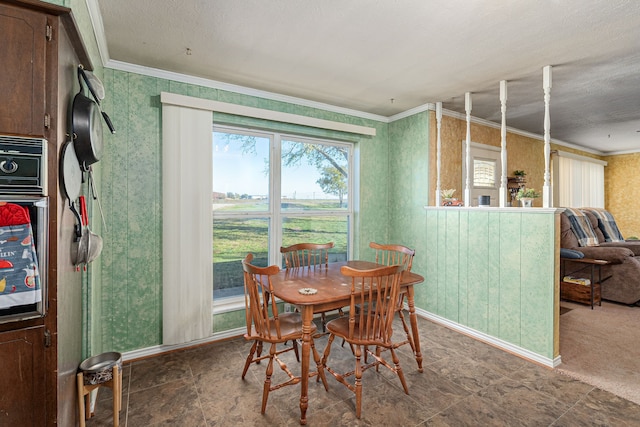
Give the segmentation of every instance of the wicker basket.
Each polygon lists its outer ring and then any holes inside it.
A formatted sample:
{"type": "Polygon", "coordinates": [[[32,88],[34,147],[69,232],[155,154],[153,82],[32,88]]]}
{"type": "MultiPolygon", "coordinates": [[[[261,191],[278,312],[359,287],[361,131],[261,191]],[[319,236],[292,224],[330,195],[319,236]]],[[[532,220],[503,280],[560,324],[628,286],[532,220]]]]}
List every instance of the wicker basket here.
{"type": "Polygon", "coordinates": [[[591,305],[591,292],[594,292],[593,301],[594,305],[600,303],[601,296],[600,291],[600,283],[595,283],[591,285],[584,285],[571,283],[562,281],[560,286],[561,288],[561,298],[569,301],[591,305]]]}

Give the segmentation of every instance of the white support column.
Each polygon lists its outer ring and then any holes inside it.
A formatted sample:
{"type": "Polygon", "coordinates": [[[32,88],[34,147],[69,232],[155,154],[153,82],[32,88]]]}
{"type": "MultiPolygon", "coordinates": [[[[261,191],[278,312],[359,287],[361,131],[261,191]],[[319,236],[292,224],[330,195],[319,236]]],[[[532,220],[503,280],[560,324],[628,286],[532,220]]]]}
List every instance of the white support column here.
{"type": "Polygon", "coordinates": [[[550,172],[550,113],[549,109],[550,99],[550,93],[552,85],[552,66],[545,66],[543,69],[543,85],[545,109],[544,124],[544,152],[545,166],[543,192],[543,207],[547,208],[552,206],[551,199],[550,172]]]}
{"type": "Polygon", "coordinates": [[[470,134],[472,102],[471,96],[471,92],[465,92],[465,101],[466,121],[467,125],[466,136],[466,153],[465,157],[466,171],[465,181],[464,196],[464,201],[466,207],[471,206],[471,198],[470,179],[471,171],[470,152],[471,138],[470,134]]]}
{"type": "Polygon", "coordinates": [[[442,111],[442,102],[436,102],[436,113],[437,135],[437,160],[436,164],[437,178],[435,198],[435,206],[441,206],[441,133],[442,111]]]}
{"type": "Polygon", "coordinates": [[[500,83],[500,97],[502,118],[501,131],[501,166],[502,166],[499,196],[499,207],[506,207],[507,201],[507,194],[508,190],[507,185],[507,157],[506,126],[506,113],[507,91],[507,81],[503,79],[500,83]]]}

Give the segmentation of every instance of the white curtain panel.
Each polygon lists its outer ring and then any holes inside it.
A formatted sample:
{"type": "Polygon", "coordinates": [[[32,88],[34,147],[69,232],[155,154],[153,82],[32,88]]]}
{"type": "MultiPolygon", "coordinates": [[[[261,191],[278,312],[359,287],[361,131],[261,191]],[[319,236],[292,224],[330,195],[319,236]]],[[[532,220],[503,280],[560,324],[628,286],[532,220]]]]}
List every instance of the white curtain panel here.
{"type": "Polygon", "coordinates": [[[559,203],[561,207],[589,207],[604,208],[604,162],[593,161],[560,155],[558,158],[559,174],[558,186],[559,192],[559,203]]]}
{"type": "Polygon", "coordinates": [[[163,103],[163,165],[162,184],[163,212],[163,344],[180,344],[212,336],[212,299],[213,285],[212,262],[212,111],[179,106],[163,103]]]}

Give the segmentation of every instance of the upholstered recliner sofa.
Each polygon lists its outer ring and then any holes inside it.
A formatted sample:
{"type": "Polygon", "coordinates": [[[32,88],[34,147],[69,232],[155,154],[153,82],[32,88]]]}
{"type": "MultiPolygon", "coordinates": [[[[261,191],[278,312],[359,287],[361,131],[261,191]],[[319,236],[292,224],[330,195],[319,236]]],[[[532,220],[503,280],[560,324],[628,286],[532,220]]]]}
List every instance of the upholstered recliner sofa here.
{"type": "MultiPolygon", "coordinates": [[[[609,261],[608,265],[602,266],[602,277],[607,278],[601,286],[601,294],[603,299],[626,304],[634,304],[640,301],[640,241],[606,241],[617,239],[606,238],[602,231],[606,224],[598,220],[598,212],[588,208],[578,209],[566,209],[561,215],[561,238],[560,247],[579,251],[583,253],[585,258],[598,259],[609,261]],[[582,230],[576,224],[576,218],[574,214],[583,216],[582,230]],[[586,243],[584,233],[589,234],[588,227],[595,237],[586,243]]],[[[586,269],[579,271],[585,265],[572,262],[566,260],[565,265],[566,272],[579,277],[590,278],[590,272],[586,269]]],[[[618,239],[622,236],[618,233],[618,239]]],[[[611,232],[610,227],[607,231],[611,232]]]]}

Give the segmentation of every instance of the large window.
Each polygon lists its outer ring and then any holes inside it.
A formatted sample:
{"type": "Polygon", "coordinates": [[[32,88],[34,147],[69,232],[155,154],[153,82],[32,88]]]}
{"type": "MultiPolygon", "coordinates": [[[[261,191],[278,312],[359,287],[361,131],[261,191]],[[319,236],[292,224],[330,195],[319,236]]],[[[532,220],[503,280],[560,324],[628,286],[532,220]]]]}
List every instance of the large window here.
{"type": "Polygon", "coordinates": [[[254,254],[254,264],[261,266],[282,263],[279,247],[301,242],[336,243],[331,255],[333,261],[348,259],[353,207],[349,197],[352,189],[352,144],[252,130],[215,126],[213,134],[213,269],[215,299],[237,296],[243,293],[243,279],[240,261],[250,252],[254,254]]]}

